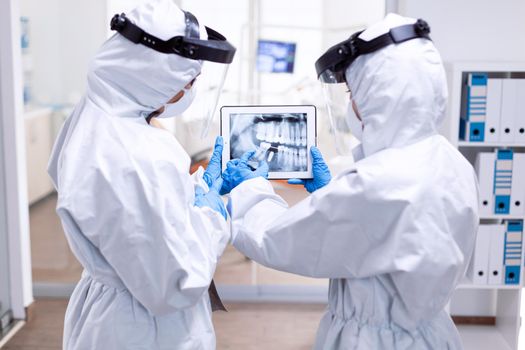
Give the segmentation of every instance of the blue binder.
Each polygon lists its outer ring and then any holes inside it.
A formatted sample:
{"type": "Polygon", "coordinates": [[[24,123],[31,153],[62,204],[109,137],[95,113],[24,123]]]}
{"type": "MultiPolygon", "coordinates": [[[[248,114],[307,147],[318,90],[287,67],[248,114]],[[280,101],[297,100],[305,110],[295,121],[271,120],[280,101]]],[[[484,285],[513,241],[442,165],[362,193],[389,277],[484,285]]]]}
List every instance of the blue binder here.
{"type": "Polygon", "coordinates": [[[464,91],[464,98],[461,118],[460,121],[460,138],[463,140],[473,142],[483,142],[485,133],[485,125],[487,109],[487,89],[488,77],[487,73],[469,73],[468,78],[467,85],[464,91]]]}
{"type": "Polygon", "coordinates": [[[493,188],[494,194],[494,214],[510,214],[510,204],[512,188],[512,172],[513,150],[497,150],[496,161],[494,171],[494,184],[493,188]]]}
{"type": "Polygon", "coordinates": [[[504,260],[505,284],[511,284],[515,285],[520,283],[521,267],[522,246],[523,224],[523,220],[508,220],[507,224],[505,236],[504,260]]]}

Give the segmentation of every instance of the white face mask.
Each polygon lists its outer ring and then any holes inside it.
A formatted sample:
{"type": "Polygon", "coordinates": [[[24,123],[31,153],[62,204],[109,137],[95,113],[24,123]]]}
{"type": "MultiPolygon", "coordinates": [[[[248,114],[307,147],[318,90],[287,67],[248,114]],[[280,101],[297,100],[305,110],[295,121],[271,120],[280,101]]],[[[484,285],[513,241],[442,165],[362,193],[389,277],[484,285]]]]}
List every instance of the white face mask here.
{"type": "Polygon", "coordinates": [[[363,126],[362,122],[358,119],[352,107],[352,102],[348,102],[347,113],[347,119],[348,125],[353,136],[357,138],[360,142],[362,140],[363,126]]]}
{"type": "Polygon", "coordinates": [[[156,117],[159,118],[166,118],[179,116],[187,110],[192,103],[195,97],[195,90],[193,86],[188,89],[184,88],[183,90],[184,94],[180,100],[174,103],[169,103],[164,106],[164,111],[156,117]]]}

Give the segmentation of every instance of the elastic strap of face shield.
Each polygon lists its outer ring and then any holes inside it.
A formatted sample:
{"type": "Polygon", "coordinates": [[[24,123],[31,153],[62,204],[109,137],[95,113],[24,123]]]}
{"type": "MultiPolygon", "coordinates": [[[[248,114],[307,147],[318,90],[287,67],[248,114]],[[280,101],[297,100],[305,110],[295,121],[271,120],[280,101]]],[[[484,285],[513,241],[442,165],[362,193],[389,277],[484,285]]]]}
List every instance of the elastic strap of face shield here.
{"type": "Polygon", "coordinates": [[[111,30],[114,30],[118,32],[123,36],[132,42],[136,44],[141,44],[162,53],[173,53],[173,49],[169,43],[169,41],[165,41],[154,36],[144,31],[139,27],[134,24],[128,19],[124,13],[120,14],[115,14],[111,21],[111,30]]]}
{"type": "Polygon", "coordinates": [[[131,22],[124,13],[115,15],[111,21],[111,29],[116,31],[129,40],[136,44],[141,44],[159,52],[169,54],[176,54],[186,58],[198,60],[203,60],[221,63],[231,63],[233,59],[236,49],[226,39],[226,38],[210,28],[205,27],[208,35],[208,40],[201,40],[199,33],[199,24],[196,18],[189,12],[184,12],[186,25],[185,36],[176,36],[166,41],[158,38],[144,31],[139,27],[131,22]]]}
{"type": "Polygon", "coordinates": [[[392,28],[386,33],[370,41],[366,41],[358,37],[359,34],[351,37],[350,43],[352,46],[352,56],[346,63],[342,73],[344,77],[344,72],[357,57],[364,54],[368,54],[374,52],[392,44],[398,44],[410,40],[420,38],[431,40],[429,35],[430,31],[430,28],[427,22],[419,18],[414,24],[403,25],[398,27],[392,28]]]}
{"type": "Polygon", "coordinates": [[[430,28],[426,21],[419,19],[414,24],[410,24],[397,27],[391,29],[386,33],[370,41],[365,41],[359,38],[355,38],[353,42],[356,54],[354,60],[360,55],[370,53],[378,50],[391,44],[398,44],[412,39],[421,38],[431,40],[429,35],[430,31],[430,28]]]}

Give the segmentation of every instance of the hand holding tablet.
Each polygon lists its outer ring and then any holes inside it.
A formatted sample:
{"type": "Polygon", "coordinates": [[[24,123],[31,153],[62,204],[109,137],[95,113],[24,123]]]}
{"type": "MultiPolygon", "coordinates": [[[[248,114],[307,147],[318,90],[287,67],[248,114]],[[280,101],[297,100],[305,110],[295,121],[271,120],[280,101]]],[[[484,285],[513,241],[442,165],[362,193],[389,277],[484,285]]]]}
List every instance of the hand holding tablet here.
{"type": "Polygon", "coordinates": [[[222,160],[224,170],[228,161],[232,159],[239,158],[247,151],[255,151],[247,165],[255,169],[262,160],[267,161],[269,168],[269,179],[283,179],[294,178],[307,179],[312,178],[312,165],[310,148],[316,144],[316,111],[314,106],[306,106],[287,105],[283,106],[226,106],[221,108],[221,134],[224,139],[224,148],[222,160]]]}
{"type": "Polygon", "coordinates": [[[293,178],[288,180],[288,184],[303,185],[308,192],[312,193],[321,188],[329,184],[332,178],[331,173],[318,148],[313,145],[311,149],[312,161],[312,169],[313,179],[301,179],[293,178]]]}

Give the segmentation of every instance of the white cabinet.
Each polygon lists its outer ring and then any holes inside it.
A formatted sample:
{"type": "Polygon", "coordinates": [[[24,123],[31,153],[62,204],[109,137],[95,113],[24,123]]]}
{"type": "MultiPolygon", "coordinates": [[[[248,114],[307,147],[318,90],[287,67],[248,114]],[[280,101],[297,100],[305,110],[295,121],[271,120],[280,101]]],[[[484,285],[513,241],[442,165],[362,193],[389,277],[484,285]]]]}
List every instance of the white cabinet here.
{"type": "Polygon", "coordinates": [[[51,153],[52,145],[52,110],[46,108],[29,111],[24,114],[25,120],[26,150],[27,173],[28,187],[28,197],[29,205],[48,195],[53,191],[53,186],[47,172],[47,164],[51,153]]]}
{"type": "MultiPolygon", "coordinates": [[[[521,255],[521,276],[519,284],[502,284],[498,285],[484,284],[473,284],[471,280],[467,279],[458,287],[452,298],[450,305],[450,312],[452,316],[460,316],[469,318],[473,320],[486,320],[495,319],[495,325],[462,325],[458,326],[465,350],[514,350],[518,349],[518,344],[521,322],[520,311],[522,307],[523,267],[524,257],[522,248],[521,255]]],[[[465,103],[472,103],[472,99],[466,98],[467,88],[471,82],[472,75],[484,75],[488,82],[501,80],[506,81],[522,79],[525,77],[525,62],[519,63],[473,62],[458,62],[447,65],[447,75],[449,86],[449,101],[448,118],[444,132],[452,144],[474,165],[478,154],[492,152],[499,150],[511,150],[515,153],[525,153],[525,144],[517,138],[510,141],[503,138],[486,137],[491,132],[492,126],[486,130],[485,139],[474,137],[465,130],[466,121],[484,124],[480,130],[484,130],[484,125],[492,125],[492,117],[499,117],[493,113],[490,100],[494,95],[484,95],[487,107],[483,112],[480,120],[469,118],[465,103]],[[462,140],[460,134],[466,135],[462,140]]],[[[518,214],[480,211],[480,224],[501,224],[508,220],[524,220],[524,215],[518,214]]],[[[516,120],[523,118],[523,115],[515,115],[516,120]]]]}

